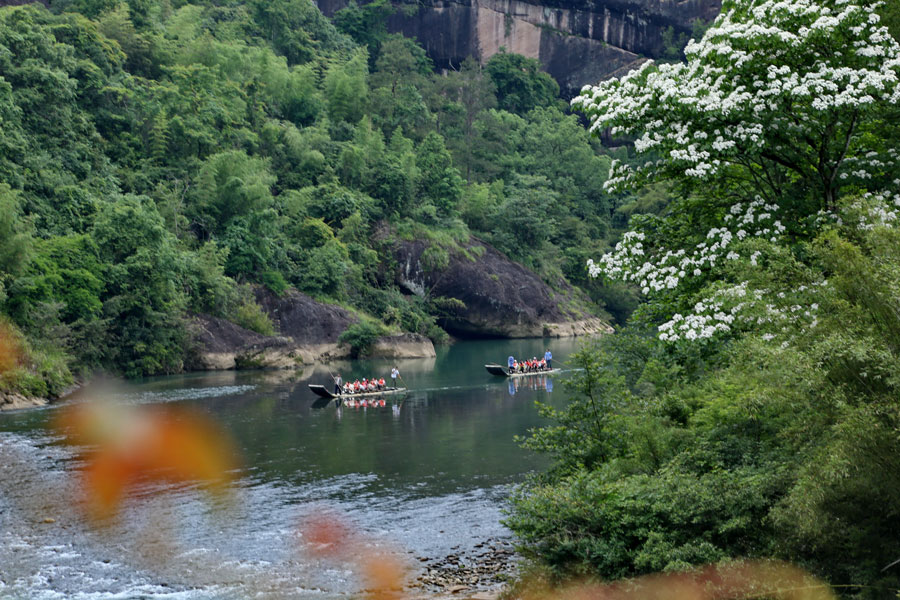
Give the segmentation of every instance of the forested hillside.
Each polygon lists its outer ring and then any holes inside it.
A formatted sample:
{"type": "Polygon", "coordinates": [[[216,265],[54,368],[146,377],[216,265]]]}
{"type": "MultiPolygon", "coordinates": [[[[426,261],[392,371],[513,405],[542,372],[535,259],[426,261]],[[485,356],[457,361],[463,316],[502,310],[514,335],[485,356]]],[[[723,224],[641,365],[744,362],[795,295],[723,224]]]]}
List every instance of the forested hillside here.
{"type": "Polygon", "coordinates": [[[530,59],[502,53],[483,66],[468,61],[457,70],[439,75],[415,41],[385,33],[384,19],[392,9],[384,2],[346,8],[329,21],[307,0],[250,0],[243,2],[144,0],[61,0],[50,4],[0,8],[0,299],[4,321],[27,349],[27,361],[5,376],[3,386],[39,396],[58,393],[75,372],[99,369],[135,376],[181,371],[186,348],[185,319],[196,312],[222,317],[259,332],[272,333],[271,322],[255,303],[249,285],[262,285],[279,294],[290,285],[322,301],[341,304],[357,313],[368,331],[413,331],[441,341],[447,337],[437,322],[453,299],[403,295],[391,276],[390,239],[428,240],[430,264],[438,268],[474,234],[555,285],[580,284],[602,307],[605,293],[614,314],[626,314],[631,299],[587,278],[585,260],[604,247],[619,204],[631,196],[608,194],[601,186],[610,161],[558,98],[558,85],[530,59]]]}
{"type": "MultiPolygon", "coordinates": [[[[641,289],[644,301],[625,329],[581,354],[574,401],[563,409],[543,408],[556,425],[532,432],[523,443],[554,457],[554,467],[519,490],[509,524],[520,536],[521,550],[557,582],[574,575],[605,581],[656,572],[678,572],[709,563],[741,567],[745,559],[784,559],[811,571],[842,597],[895,598],[900,586],[900,379],[900,170],[898,5],[825,0],[733,0],[702,39],[686,47],[687,63],[649,66],[586,90],[573,104],[590,118],[593,130],[634,137],[638,160],[614,164],[605,186],[611,190],[666,184],[675,197],[659,214],[635,216],[615,251],[595,257],[590,270],[598,277],[629,282],[641,289]]],[[[759,579],[749,567],[738,580],[718,578],[714,569],[678,581],[702,597],[833,597],[823,584],[759,579]]]]}

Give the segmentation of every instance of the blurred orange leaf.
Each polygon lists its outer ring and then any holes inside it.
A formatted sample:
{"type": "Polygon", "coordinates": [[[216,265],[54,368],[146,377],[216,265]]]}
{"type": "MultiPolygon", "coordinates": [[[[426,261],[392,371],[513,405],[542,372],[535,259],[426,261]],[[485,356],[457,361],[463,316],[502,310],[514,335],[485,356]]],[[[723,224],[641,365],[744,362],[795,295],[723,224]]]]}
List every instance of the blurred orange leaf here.
{"type": "Polygon", "coordinates": [[[304,538],[310,551],[314,554],[322,557],[335,558],[349,554],[352,549],[352,531],[335,514],[317,514],[306,520],[301,529],[304,538]]]}
{"type": "Polygon", "coordinates": [[[214,491],[224,490],[236,465],[235,454],[229,438],[209,417],[189,410],[167,407],[129,407],[107,402],[87,402],[63,408],[56,423],[68,442],[85,447],[85,465],[82,482],[89,512],[96,517],[107,517],[116,513],[120,503],[130,487],[141,481],[152,481],[178,483],[195,483],[214,491]]]}
{"type": "Polygon", "coordinates": [[[393,600],[403,597],[403,591],[406,578],[406,567],[391,552],[380,550],[374,558],[364,536],[358,534],[336,515],[328,513],[320,513],[306,520],[300,530],[310,552],[324,558],[344,560],[345,564],[357,567],[364,581],[366,595],[373,600],[393,600]]]}
{"type": "Polygon", "coordinates": [[[367,587],[367,595],[374,600],[393,600],[401,597],[406,577],[406,570],[402,564],[391,555],[380,555],[376,560],[367,560],[363,562],[363,573],[367,587]]]}

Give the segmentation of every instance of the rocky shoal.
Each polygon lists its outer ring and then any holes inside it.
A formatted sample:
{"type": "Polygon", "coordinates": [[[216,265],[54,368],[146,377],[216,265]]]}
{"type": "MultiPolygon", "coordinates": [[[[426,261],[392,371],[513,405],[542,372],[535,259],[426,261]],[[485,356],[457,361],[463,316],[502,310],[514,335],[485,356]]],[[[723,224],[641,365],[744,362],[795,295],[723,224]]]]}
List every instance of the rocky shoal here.
{"type": "Polygon", "coordinates": [[[469,552],[459,551],[440,558],[416,557],[423,569],[410,587],[421,592],[413,597],[432,600],[441,597],[467,598],[473,600],[493,600],[498,597],[504,583],[515,574],[515,554],[510,541],[492,539],[478,544],[469,552]]]}

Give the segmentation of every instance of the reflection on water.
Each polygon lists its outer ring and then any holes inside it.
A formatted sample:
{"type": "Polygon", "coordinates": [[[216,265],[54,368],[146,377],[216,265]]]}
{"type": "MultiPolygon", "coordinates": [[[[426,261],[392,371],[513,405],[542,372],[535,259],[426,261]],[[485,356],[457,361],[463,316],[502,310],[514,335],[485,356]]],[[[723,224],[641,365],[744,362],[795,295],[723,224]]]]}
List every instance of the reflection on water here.
{"type": "Polygon", "coordinates": [[[350,408],[383,408],[387,406],[387,400],[384,398],[376,398],[366,398],[354,399],[352,398],[341,401],[340,405],[338,409],[345,407],[350,408]]]}
{"type": "Polygon", "coordinates": [[[532,376],[513,378],[509,378],[508,383],[508,392],[511,397],[520,391],[544,391],[552,394],[554,385],[552,375],[532,375],[532,376]]]}
{"type": "MultiPolygon", "coordinates": [[[[73,507],[74,473],[83,463],[46,425],[57,408],[0,414],[0,597],[25,598],[277,598],[288,597],[347,598],[360,584],[350,570],[321,563],[298,552],[299,523],[326,508],[343,514],[366,535],[376,553],[385,545],[404,549],[411,558],[434,558],[473,550],[486,540],[509,537],[500,520],[508,488],[545,462],[517,446],[512,438],[541,423],[532,400],[565,402],[560,385],[549,376],[502,379],[488,374],[483,367],[510,354],[533,355],[546,340],[472,341],[440,348],[436,359],[395,361],[375,360],[311,366],[297,372],[211,373],[152,379],[126,385],[119,399],[127,404],[179,404],[212,415],[233,438],[244,463],[237,478],[235,500],[226,507],[214,507],[198,490],[188,487],[166,488],[158,483],[140,488],[124,503],[122,516],[103,531],[90,527],[73,507]],[[366,399],[366,405],[314,408],[308,383],[329,383],[329,373],[340,367],[344,379],[388,374],[396,364],[410,392],[404,396],[366,399]]],[[[575,348],[575,341],[551,340],[550,348],[560,362],[575,348]]]]}

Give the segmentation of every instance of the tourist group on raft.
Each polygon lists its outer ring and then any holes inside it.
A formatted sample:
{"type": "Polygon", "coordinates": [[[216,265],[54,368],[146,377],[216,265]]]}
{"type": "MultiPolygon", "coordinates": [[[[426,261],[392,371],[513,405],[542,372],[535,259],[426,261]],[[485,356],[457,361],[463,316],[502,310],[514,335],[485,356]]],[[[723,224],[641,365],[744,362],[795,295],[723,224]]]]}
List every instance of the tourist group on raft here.
{"type": "Polygon", "coordinates": [[[548,371],[552,370],[552,355],[549,349],[547,349],[542,359],[533,358],[520,361],[514,358],[512,355],[508,357],[508,368],[510,373],[528,373],[533,372],[548,371]]]}
{"type": "MultiPolygon", "coordinates": [[[[357,379],[352,382],[344,382],[339,372],[334,378],[335,388],[334,393],[340,395],[348,395],[381,391],[386,389],[385,379],[383,377],[379,378],[364,378],[361,380],[357,379]]],[[[392,387],[396,387],[396,381],[400,374],[396,366],[391,370],[392,387]]]]}

